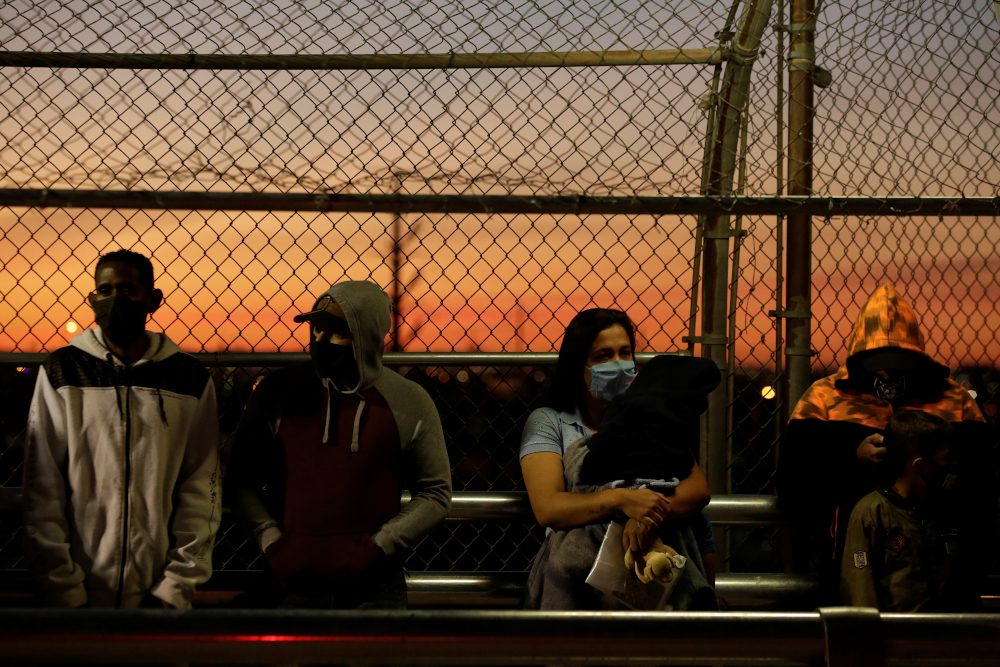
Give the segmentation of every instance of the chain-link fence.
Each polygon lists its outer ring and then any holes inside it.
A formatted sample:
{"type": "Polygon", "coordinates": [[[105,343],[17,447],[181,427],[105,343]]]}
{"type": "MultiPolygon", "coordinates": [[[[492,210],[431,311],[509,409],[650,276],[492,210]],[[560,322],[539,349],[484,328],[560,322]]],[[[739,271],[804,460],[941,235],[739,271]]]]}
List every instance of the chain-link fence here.
{"type": "MultiPolygon", "coordinates": [[[[1,9],[0,188],[238,193],[655,196],[704,193],[725,84],[745,6],[696,0],[675,6],[635,2],[324,3],[82,2],[7,2],[1,9]],[[493,68],[461,66],[463,54],[553,54],[563,62],[604,51],[642,52],[632,65],[493,68]],[[445,57],[445,67],[413,69],[426,53],[445,57]],[[317,59],[346,55],[361,57],[350,66],[317,59]],[[313,61],[279,62],[276,55],[309,56],[313,61]],[[243,56],[241,65],[204,58],[243,56]]],[[[567,321],[585,306],[622,307],[638,324],[640,350],[663,351],[687,347],[694,297],[702,311],[703,247],[696,216],[169,210],[9,206],[0,210],[0,351],[28,353],[55,350],[93,320],[84,300],[98,254],[121,246],[151,255],[168,299],[153,321],[186,351],[303,351],[306,335],[290,319],[333,281],[371,278],[394,297],[397,317],[389,347],[414,351],[554,351],[567,321]]],[[[1000,73],[997,20],[987,3],[973,10],[941,2],[867,3],[827,0],[818,11],[815,63],[833,75],[815,94],[815,195],[995,196],[999,181],[1000,73]]],[[[843,362],[843,343],[861,304],[880,281],[892,279],[922,314],[930,352],[965,378],[993,420],[998,325],[994,218],[895,217],[814,219],[812,328],[817,376],[843,362]]],[[[755,214],[729,223],[747,232],[729,256],[729,385],[726,414],[710,417],[725,426],[730,491],[769,494],[782,431],[782,328],[769,311],[783,309],[784,220],[755,214]]],[[[518,430],[546,387],[551,368],[401,368],[432,392],[444,420],[457,489],[502,491],[519,488],[518,430]]],[[[751,196],[784,195],[798,168],[788,160],[787,118],[797,91],[789,84],[789,50],[798,33],[787,1],[774,3],[750,71],[732,192],[751,196]]],[[[526,569],[539,541],[532,526],[461,525],[437,530],[408,563],[415,569],[526,569]]],[[[3,369],[4,437],[0,483],[17,486],[23,430],[35,369],[3,369]]],[[[772,530],[733,530],[729,543],[733,570],[777,570],[772,530]]],[[[231,433],[261,368],[214,369],[224,433],[231,433]]],[[[216,549],[220,568],[248,568],[259,555],[229,523],[216,549]]],[[[16,525],[1,516],[0,566],[17,564],[16,525]]]]}

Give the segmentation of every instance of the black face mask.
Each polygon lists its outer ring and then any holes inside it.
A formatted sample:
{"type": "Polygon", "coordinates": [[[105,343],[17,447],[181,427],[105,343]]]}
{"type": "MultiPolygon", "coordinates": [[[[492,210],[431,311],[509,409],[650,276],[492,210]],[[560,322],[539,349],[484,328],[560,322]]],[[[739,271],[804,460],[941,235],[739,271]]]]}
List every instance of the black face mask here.
{"type": "Polygon", "coordinates": [[[310,355],[315,369],[320,378],[337,379],[353,387],[357,383],[358,373],[352,345],[339,345],[329,342],[312,341],[310,345],[310,355]]]}
{"type": "Polygon", "coordinates": [[[876,376],[874,382],[874,388],[877,396],[883,399],[891,401],[901,399],[905,393],[906,387],[906,378],[901,376],[893,380],[889,380],[876,376]]]}
{"type": "Polygon", "coordinates": [[[137,340],[144,333],[148,310],[145,303],[118,296],[113,296],[92,303],[96,321],[100,327],[105,340],[109,341],[118,347],[124,348],[137,340]]]}

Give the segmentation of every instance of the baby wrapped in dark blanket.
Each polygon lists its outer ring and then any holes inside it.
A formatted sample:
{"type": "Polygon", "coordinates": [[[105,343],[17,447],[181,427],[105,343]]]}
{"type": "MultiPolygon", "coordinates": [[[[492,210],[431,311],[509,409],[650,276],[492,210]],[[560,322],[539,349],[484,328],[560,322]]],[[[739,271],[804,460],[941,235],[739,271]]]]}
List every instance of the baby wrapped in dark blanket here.
{"type": "Polygon", "coordinates": [[[590,438],[587,444],[589,451],[584,458],[580,471],[580,482],[589,485],[601,485],[623,479],[625,486],[637,486],[636,480],[682,480],[690,475],[695,461],[693,453],[699,447],[700,417],[707,408],[707,395],[721,383],[721,375],[715,363],[709,359],[660,355],[653,358],[636,377],[627,391],[612,400],[603,414],[599,431],[590,438]]]}

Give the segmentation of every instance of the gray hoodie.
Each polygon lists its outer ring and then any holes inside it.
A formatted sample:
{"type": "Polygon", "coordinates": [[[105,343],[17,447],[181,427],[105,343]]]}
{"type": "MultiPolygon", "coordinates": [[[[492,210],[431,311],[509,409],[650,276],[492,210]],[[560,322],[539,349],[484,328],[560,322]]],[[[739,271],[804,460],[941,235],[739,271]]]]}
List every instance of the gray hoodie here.
{"type": "Polygon", "coordinates": [[[226,482],[237,519],[265,550],[275,572],[286,584],[297,576],[300,582],[328,584],[371,569],[378,555],[372,543],[386,556],[402,557],[443,520],[451,504],[451,474],[440,419],[432,400],[423,388],[382,365],[385,337],[390,328],[391,301],[379,287],[365,280],[339,283],[325,292],[342,307],[353,337],[353,349],[360,377],[358,386],[345,392],[318,377],[311,362],[280,370],[263,379],[248,403],[233,440],[226,482]],[[400,491],[407,487],[413,498],[404,508],[399,505],[400,491]],[[282,536],[274,543],[263,538],[279,530],[282,536]]]}

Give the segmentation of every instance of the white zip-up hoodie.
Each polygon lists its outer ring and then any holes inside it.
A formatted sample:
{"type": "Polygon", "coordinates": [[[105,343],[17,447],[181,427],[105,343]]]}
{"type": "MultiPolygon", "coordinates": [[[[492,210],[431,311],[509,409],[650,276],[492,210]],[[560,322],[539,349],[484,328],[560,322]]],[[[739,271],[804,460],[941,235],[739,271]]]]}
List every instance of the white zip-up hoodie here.
{"type": "Polygon", "coordinates": [[[43,584],[47,606],[138,607],[147,592],[177,608],[190,608],[196,584],[206,582],[212,573],[212,549],[221,514],[221,488],[218,466],[219,433],[214,385],[204,367],[161,333],[145,332],[150,346],[141,360],[126,366],[106,348],[99,327],[74,336],[71,345],[51,353],[39,373],[29,416],[24,472],[25,537],[26,553],[43,584]]]}

